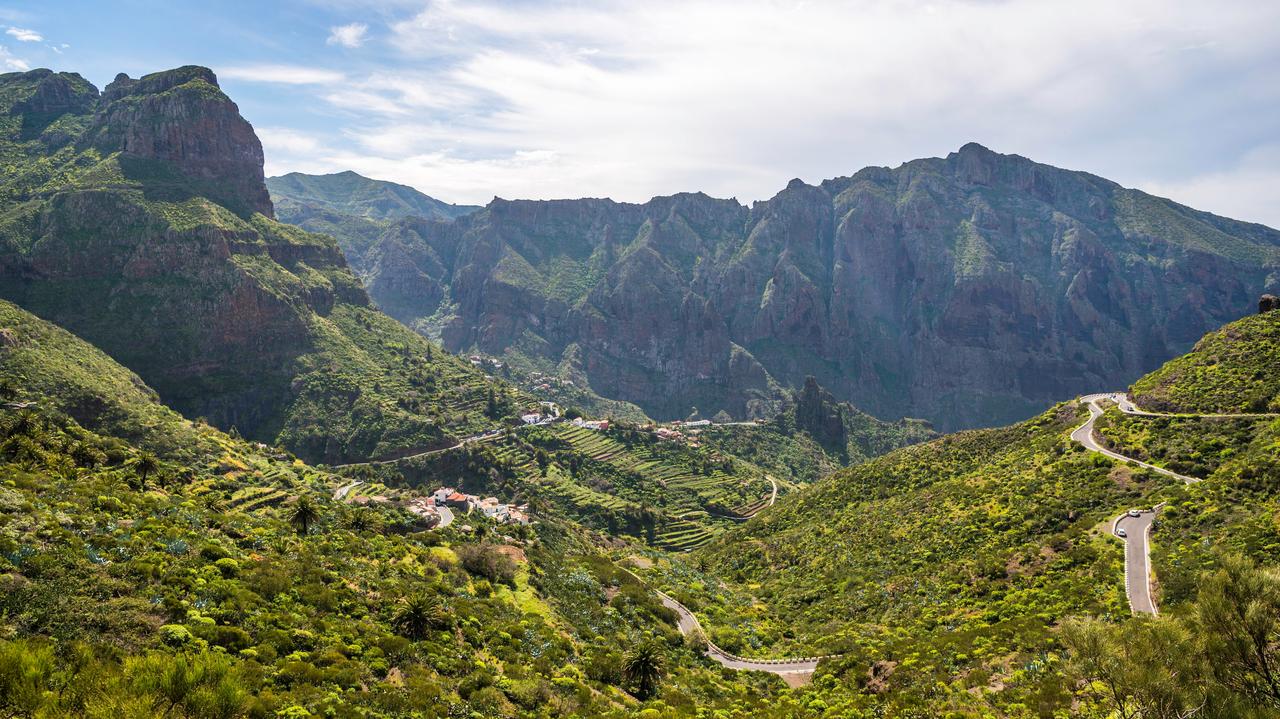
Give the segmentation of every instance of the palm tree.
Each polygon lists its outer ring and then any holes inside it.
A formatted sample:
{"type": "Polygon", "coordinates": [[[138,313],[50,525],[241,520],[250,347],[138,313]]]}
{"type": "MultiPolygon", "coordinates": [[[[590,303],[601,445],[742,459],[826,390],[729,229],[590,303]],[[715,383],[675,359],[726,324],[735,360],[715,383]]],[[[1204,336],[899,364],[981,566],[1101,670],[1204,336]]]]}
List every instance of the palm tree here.
{"type": "Polygon", "coordinates": [[[420,594],[403,600],[392,622],[398,632],[409,639],[418,640],[425,638],[430,630],[448,628],[452,623],[448,610],[438,596],[420,594]]]}
{"type": "Polygon", "coordinates": [[[635,694],[640,700],[646,700],[655,694],[664,672],[664,659],[661,651],[655,643],[650,640],[641,644],[634,649],[625,657],[623,669],[624,675],[627,681],[636,687],[635,694]]]}
{"type": "Polygon", "coordinates": [[[7,378],[0,378],[0,401],[11,401],[17,399],[18,395],[18,389],[16,384],[11,380],[7,378]]]}
{"type": "Polygon", "coordinates": [[[300,495],[288,520],[298,534],[304,536],[308,534],[312,526],[320,520],[320,511],[318,507],[309,495],[300,495]]]}
{"type": "Polygon", "coordinates": [[[34,412],[25,409],[20,411],[6,422],[3,430],[6,437],[11,437],[21,435],[30,435],[38,429],[39,423],[39,418],[34,412]]]}
{"type": "Polygon", "coordinates": [[[374,529],[377,523],[373,514],[367,507],[359,507],[352,511],[349,517],[348,526],[351,530],[358,533],[368,531],[374,529]]]}
{"type": "Polygon", "coordinates": [[[3,456],[16,463],[31,467],[37,466],[43,460],[43,450],[39,444],[26,435],[14,435],[7,438],[0,446],[0,456],[3,456]]]}
{"type": "Polygon", "coordinates": [[[67,448],[66,452],[78,465],[91,469],[101,464],[105,461],[105,456],[99,450],[89,443],[84,441],[74,441],[67,448]]]}
{"type": "Polygon", "coordinates": [[[159,461],[153,453],[146,451],[142,451],[134,460],[132,463],[134,470],[139,476],[139,490],[144,490],[148,476],[158,470],[160,466],[159,461]]]}

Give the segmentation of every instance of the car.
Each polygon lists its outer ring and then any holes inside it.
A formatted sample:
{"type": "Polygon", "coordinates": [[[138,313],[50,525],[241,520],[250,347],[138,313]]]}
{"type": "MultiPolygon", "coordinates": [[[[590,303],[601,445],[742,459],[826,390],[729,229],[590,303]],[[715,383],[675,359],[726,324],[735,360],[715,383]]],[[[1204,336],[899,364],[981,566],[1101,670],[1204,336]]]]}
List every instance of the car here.
{"type": "Polygon", "coordinates": [[[1136,518],[1141,516],[1142,511],[1138,509],[1130,509],[1127,516],[1136,518]]]}
{"type": "Polygon", "coordinates": [[[1125,529],[1121,528],[1116,528],[1115,533],[1118,537],[1125,538],[1127,537],[1127,533],[1125,529]]]}

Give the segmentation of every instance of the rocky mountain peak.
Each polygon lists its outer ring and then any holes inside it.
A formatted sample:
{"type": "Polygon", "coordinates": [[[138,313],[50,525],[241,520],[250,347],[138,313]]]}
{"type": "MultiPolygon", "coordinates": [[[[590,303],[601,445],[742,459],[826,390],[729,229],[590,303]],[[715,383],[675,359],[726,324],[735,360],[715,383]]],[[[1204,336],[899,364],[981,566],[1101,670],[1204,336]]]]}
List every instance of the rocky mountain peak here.
{"type": "Polygon", "coordinates": [[[251,126],[240,114],[237,106],[219,88],[215,74],[208,67],[186,66],[133,79],[122,73],[106,87],[91,136],[93,144],[106,153],[118,151],[130,158],[165,161],[191,180],[199,192],[246,216],[255,212],[275,216],[265,183],[262,146],[251,126]]]}
{"type": "Polygon", "coordinates": [[[56,73],[48,69],[36,69],[23,74],[22,78],[31,83],[32,91],[27,97],[15,103],[14,112],[46,113],[60,115],[67,112],[83,112],[90,109],[98,94],[96,89],[76,73],[56,73]]]}

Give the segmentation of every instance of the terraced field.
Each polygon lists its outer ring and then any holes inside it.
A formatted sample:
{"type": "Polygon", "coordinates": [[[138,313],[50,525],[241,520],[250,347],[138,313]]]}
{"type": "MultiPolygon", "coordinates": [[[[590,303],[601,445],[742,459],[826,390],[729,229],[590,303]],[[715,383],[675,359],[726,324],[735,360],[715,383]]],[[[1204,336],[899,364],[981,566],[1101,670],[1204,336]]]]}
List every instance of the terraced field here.
{"type": "Polygon", "coordinates": [[[701,546],[709,541],[722,531],[719,527],[715,527],[686,520],[676,520],[666,525],[663,531],[657,535],[654,544],[660,548],[670,551],[691,551],[701,546]]]}
{"type": "MultiPolygon", "coordinates": [[[[680,552],[696,548],[767,503],[772,489],[761,469],[746,461],[729,458],[713,450],[652,441],[640,433],[602,432],[573,426],[567,422],[521,428],[483,442],[483,455],[509,479],[525,483],[546,501],[607,531],[633,535],[659,548],[680,552]]],[[[472,392],[454,391],[452,396],[461,398],[450,411],[468,412],[487,403],[487,388],[479,384],[472,392]]],[[[464,473],[479,471],[473,467],[432,475],[424,482],[463,482],[464,473]]],[[[446,455],[421,460],[442,463],[446,455]]],[[[475,450],[482,443],[474,442],[469,445],[475,450]]],[[[361,491],[372,492],[371,485],[361,491]]]]}
{"type": "Polygon", "coordinates": [[[715,464],[708,472],[691,466],[700,457],[690,450],[667,443],[629,445],[615,440],[604,433],[564,424],[554,426],[557,435],[575,449],[595,461],[607,464],[618,470],[640,475],[650,482],[663,501],[662,506],[670,513],[681,515],[718,506],[720,514],[737,514],[736,507],[756,505],[762,499],[767,502],[771,487],[760,470],[742,461],[733,461],[731,472],[715,464]]]}

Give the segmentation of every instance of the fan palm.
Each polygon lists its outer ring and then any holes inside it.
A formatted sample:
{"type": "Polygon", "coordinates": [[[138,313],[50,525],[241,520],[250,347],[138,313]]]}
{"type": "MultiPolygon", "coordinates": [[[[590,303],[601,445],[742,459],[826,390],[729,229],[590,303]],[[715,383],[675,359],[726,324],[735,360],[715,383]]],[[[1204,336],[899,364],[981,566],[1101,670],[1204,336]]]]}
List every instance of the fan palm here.
{"type": "Polygon", "coordinates": [[[642,644],[633,649],[625,658],[623,668],[624,675],[627,681],[635,686],[635,695],[640,699],[644,700],[653,696],[663,675],[664,667],[663,655],[657,645],[651,641],[642,644]]]}
{"type": "Polygon", "coordinates": [[[400,634],[410,639],[420,640],[426,637],[430,630],[448,628],[452,622],[447,609],[438,596],[420,594],[403,600],[393,620],[393,625],[400,634]]]}
{"type": "Polygon", "coordinates": [[[139,478],[139,490],[145,489],[146,483],[148,476],[157,471],[160,468],[159,461],[155,455],[150,452],[143,451],[133,460],[132,465],[139,478]]]}
{"type": "Polygon", "coordinates": [[[320,520],[320,509],[309,495],[303,495],[298,498],[288,520],[298,534],[304,536],[308,534],[312,526],[320,520]]]}

